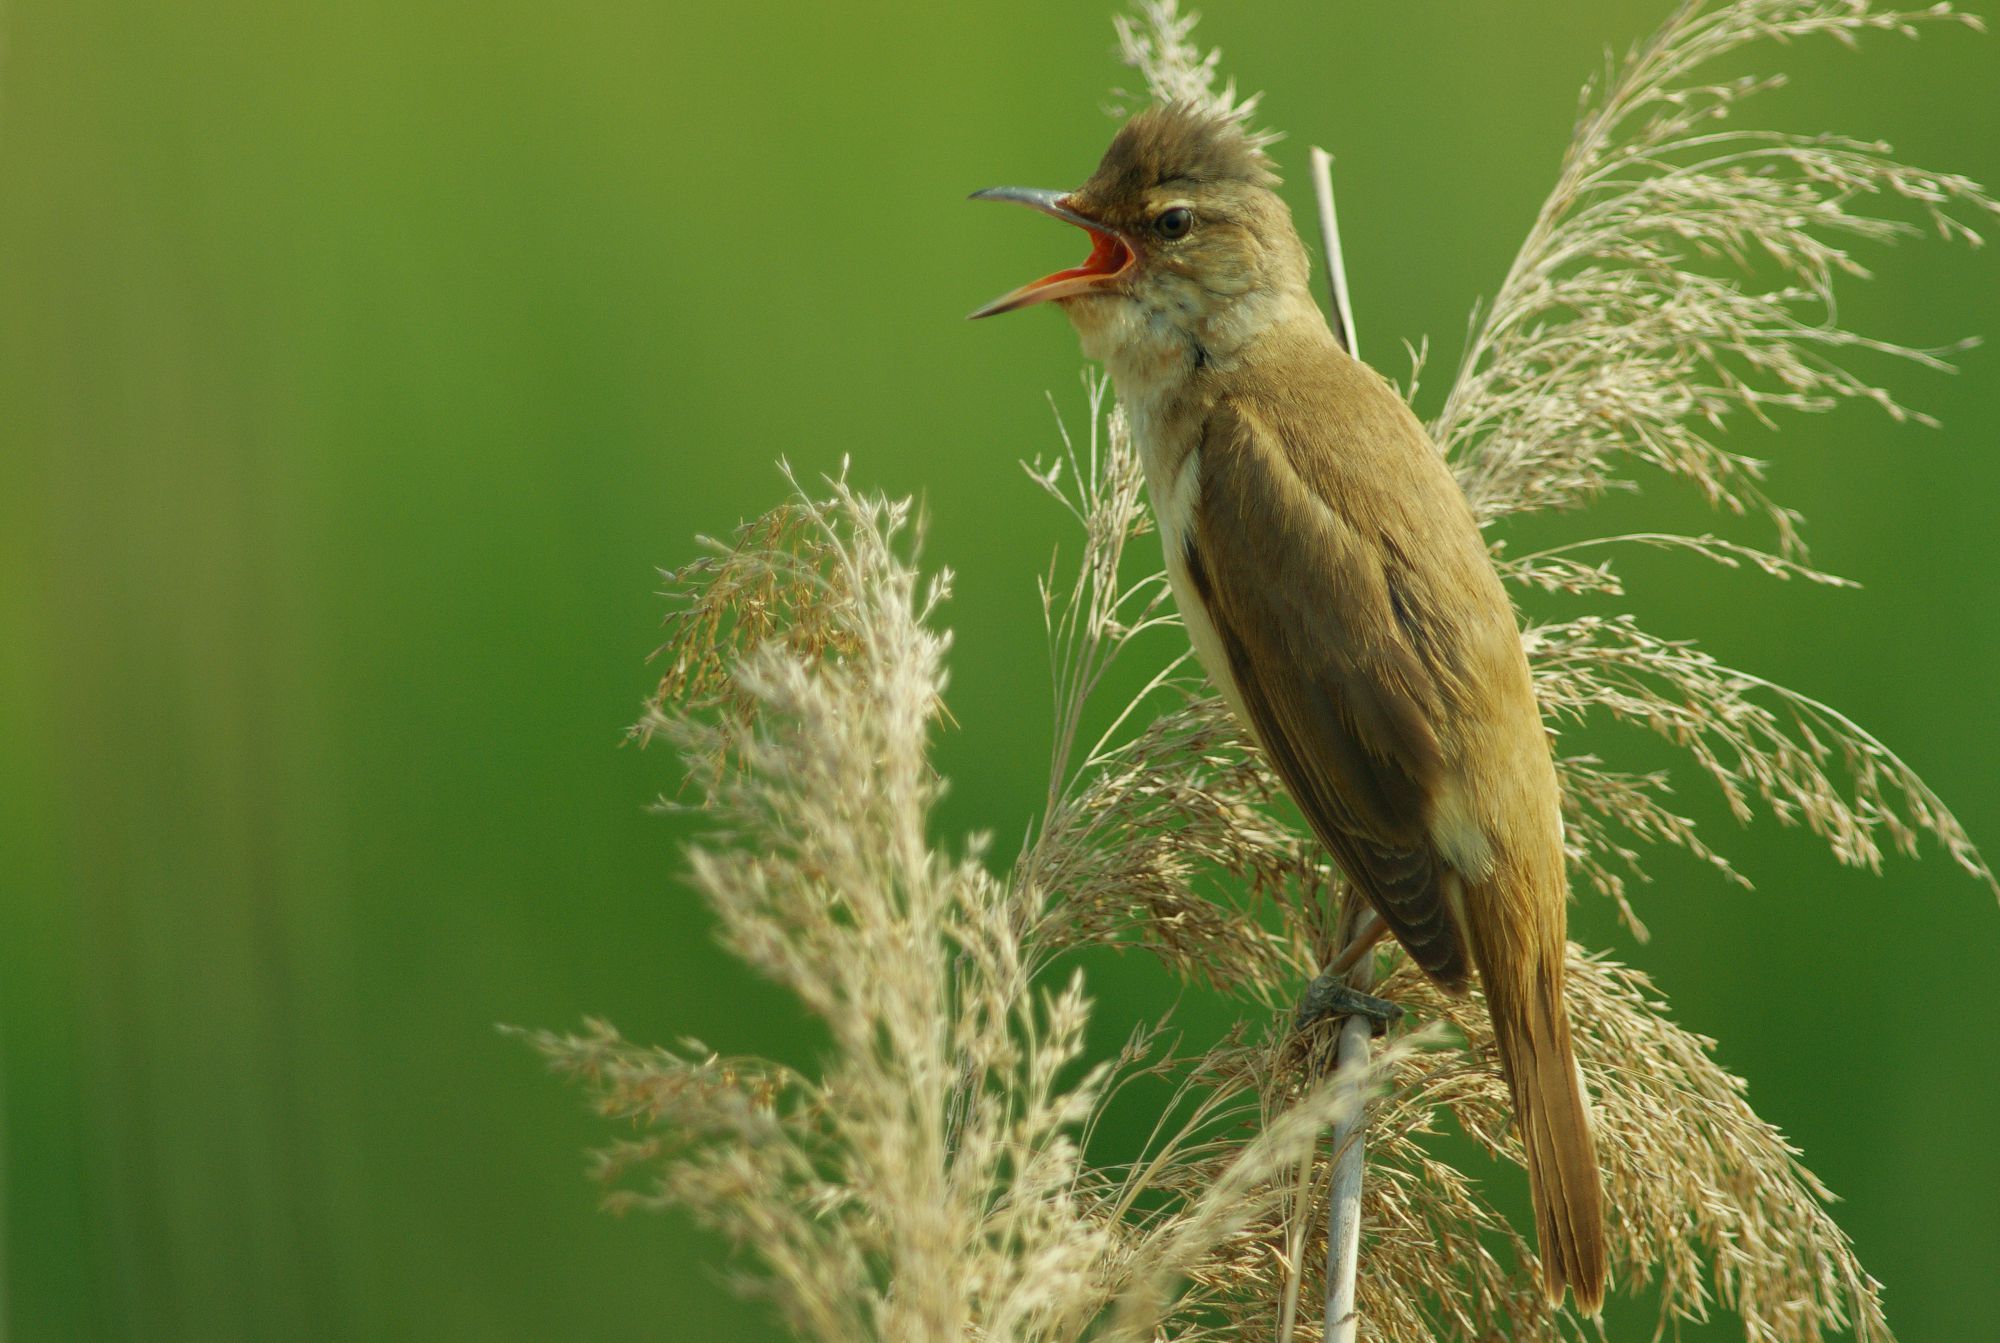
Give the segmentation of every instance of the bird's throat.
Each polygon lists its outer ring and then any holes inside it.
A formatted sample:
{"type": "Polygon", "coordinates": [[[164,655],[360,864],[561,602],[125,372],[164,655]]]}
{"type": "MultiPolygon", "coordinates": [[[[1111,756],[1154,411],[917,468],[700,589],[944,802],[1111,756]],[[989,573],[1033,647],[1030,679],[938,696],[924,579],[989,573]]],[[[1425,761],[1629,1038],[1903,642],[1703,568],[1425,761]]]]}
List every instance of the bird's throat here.
{"type": "Polygon", "coordinates": [[[1181,382],[1198,374],[1225,375],[1255,364],[1254,347],[1283,328],[1297,323],[1325,335],[1325,320],[1309,296],[1277,290],[1252,290],[1217,301],[1214,295],[1161,286],[1159,291],[1079,300],[1064,305],[1078,333],[1084,355],[1106,366],[1121,403],[1171,396],[1181,382]]]}

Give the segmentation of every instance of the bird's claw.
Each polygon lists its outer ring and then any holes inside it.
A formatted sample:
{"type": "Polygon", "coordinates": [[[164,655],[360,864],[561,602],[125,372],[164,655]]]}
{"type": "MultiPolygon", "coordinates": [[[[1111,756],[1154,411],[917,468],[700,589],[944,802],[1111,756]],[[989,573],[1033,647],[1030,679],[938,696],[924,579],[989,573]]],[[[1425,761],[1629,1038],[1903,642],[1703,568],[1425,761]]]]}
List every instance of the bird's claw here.
{"type": "Polygon", "coordinates": [[[1321,1020],[1352,1016],[1362,1017],[1372,1022],[1377,1033],[1402,1016],[1402,1009],[1394,1003],[1348,987],[1340,975],[1323,973],[1310,982],[1300,1000],[1295,1020],[1295,1029],[1303,1030],[1321,1020]]]}

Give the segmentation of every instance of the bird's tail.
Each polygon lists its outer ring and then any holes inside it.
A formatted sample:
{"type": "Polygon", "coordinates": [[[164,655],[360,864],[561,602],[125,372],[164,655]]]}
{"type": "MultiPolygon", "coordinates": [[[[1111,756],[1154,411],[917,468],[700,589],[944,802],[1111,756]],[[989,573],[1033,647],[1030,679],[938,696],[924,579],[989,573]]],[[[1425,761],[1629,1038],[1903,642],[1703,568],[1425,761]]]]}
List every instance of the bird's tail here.
{"type": "Polygon", "coordinates": [[[1481,976],[1526,1155],[1546,1297],[1559,1304],[1567,1284],[1584,1314],[1597,1315],[1604,1299],[1608,1269],[1602,1194],[1589,1114],[1573,1052],[1563,989],[1562,942],[1558,936],[1553,945],[1502,958],[1503,964],[1491,965],[1480,949],[1481,976]]]}

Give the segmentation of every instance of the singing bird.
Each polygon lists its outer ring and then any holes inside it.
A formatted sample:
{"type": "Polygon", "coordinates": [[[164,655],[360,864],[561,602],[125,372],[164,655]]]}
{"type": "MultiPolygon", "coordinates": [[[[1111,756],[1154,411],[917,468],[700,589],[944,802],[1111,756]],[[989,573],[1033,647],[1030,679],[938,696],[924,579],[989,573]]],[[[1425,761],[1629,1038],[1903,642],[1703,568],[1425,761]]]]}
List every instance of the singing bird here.
{"type": "Polygon", "coordinates": [[[1087,261],[1016,289],[971,315],[979,318],[1050,301],[1062,307],[1088,356],[1107,367],[1139,452],[1174,594],[1200,663],[1290,791],[1322,843],[1419,967],[1444,989],[1462,993],[1477,966],[1526,1153],[1546,1294],[1559,1303],[1566,1284],[1589,1314],[1601,1307],[1607,1272],[1600,1176],[1565,1003],[1566,881],[1558,785],[1514,614],[1469,506],[1438,450],[1399,393],[1338,343],[1309,291],[1309,262],[1266,157],[1234,119],[1184,104],[1141,111],[1118,132],[1094,174],[1076,191],[988,188],[973,197],[1024,204],[1085,229],[1093,247],[1087,261]]]}

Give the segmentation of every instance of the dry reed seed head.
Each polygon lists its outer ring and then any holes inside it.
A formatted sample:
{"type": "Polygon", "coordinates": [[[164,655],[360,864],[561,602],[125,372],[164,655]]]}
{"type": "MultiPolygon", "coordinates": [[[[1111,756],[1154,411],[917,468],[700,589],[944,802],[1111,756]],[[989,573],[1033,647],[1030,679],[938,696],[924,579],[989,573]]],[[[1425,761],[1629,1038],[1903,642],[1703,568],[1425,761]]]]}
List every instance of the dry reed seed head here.
{"type": "MultiPolygon", "coordinates": [[[[1138,0],[1128,13],[1113,16],[1121,61],[1140,72],[1147,86],[1141,95],[1114,94],[1114,101],[1193,107],[1239,127],[1253,152],[1259,153],[1282,137],[1279,132],[1255,128],[1251,123],[1262,95],[1257,93],[1239,97],[1233,80],[1220,80],[1220,49],[1203,50],[1191,39],[1199,14],[1181,11],[1177,0],[1138,0]]],[[[1118,106],[1114,113],[1122,117],[1138,109],[1118,106]]]]}
{"type": "MultiPolygon", "coordinates": [[[[1851,1328],[1859,1338],[1887,1339],[1878,1288],[1825,1208],[1830,1197],[1779,1132],[1748,1107],[1742,1082],[1715,1063],[1713,1041],[1683,1030],[1644,975],[1572,947],[1567,971],[1576,1049],[1592,1100],[1600,1162],[1605,1172],[1615,1279],[1626,1290],[1657,1283],[1661,1326],[1707,1319],[1717,1304],[1743,1317],[1748,1338],[1773,1343],[1813,1343],[1851,1328]]],[[[1492,1036],[1480,1001],[1449,999],[1405,965],[1383,990],[1417,1014],[1447,1022],[1466,1041],[1463,1055],[1427,1054],[1394,1082],[1371,1133],[1381,1224],[1409,1231],[1375,1250],[1392,1283],[1425,1284],[1429,1297],[1462,1307],[1469,1298],[1508,1299],[1490,1283],[1476,1292],[1466,1275],[1490,1270],[1447,1226],[1437,1226],[1422,1211],[1443,1186],[1450,1223],[1482,1230],[1505,1222],[1480,1194],[1455,1191],[1423,1147],[1404,1138],[1430,1131],[1441,1111],[1495,1155],[1519,1161],[1506,1090],[1492,1066],[1492,1036]]],[[[1509,1307],[1513,1320],[1553,1329],[1545,1309],[1523,1301],[1509,1307]]],[[[1509,1232],[1513,1256],[1520,1260],[1531,1248],[1509,1232]]]]}
{"type": "Polygon", "coordinates": [[[1876,10],[1869,3],[1738,0],[1686,4],[1587,99],[1558,184],[1495,299],[1478,315],[1455,385],[1433,428],[1483,520],[1534,509],[1573,507],[1624,481],[1624,463],[1636,460],[1692,482],[1714,505],[1767,518],[1786,558],[1802,553],[1795,515],[1763,494],[1763,464],[1721,447],[1715,434],[1735,415],[1768,423],[1773,410],[1823,411],[1849,400],[1870,400],[1898,418],[1911,415],[1888,393],[1843,366],[1856,352],[1882,352],[1938,367],[1947,353],[1894,344],[1844,331],[1831,320],[1836,277],[1866,274],[1842,243],[1887,241],[1915,231],[1909,220],[1866,212],[1901,200],[1948,238],[1978,240],[1967,220],[1995,212],[1995,205],[1971,179],[1900,165],[1884,145],[1831,136],[1733,130],[1719,124],[1742,101],[1778,81],[1756,78],[1701,84],[1699,67],[1758,38],[1826,35],[1849,41],[1866,30],[1910,32],[1918,21],[1967,20],[1944,5],[1921,11],[1876,10]],[[1772,266],[1790,282],[1763,293],[1710,273],[1719,265],[1751,274],[1772,266]]]}
{"type": "MultiPolygon", "coordinates": [[[[1993,887],[1994,875],[1957,818],[1901,758],[1850,719],[1810,697],[1725,665],[1686,641],[1661,640],[1640,628],[1631,616],[1585,618],[1530,628],[1524,637],[1544,710],[1558,720],[1579,720],[1595,710],[1648,730],[1685,749],[1741,821],[1748,821],[1761,808],[1784,824],[1801,824],[1825,840],[1843,864],[1879,871],[1886,846],[1914,855],[1919,834],[1928,831],[1964,870],[1993,887]]],[[[1658,802],[1668,790],[1664,775],[1607,776],[1593,764],[1579,762],[1565,765],[1564,779],[1579,790],[1571,793],[1569,812],[1617,822],[1630,837],[1678,844],[1720,869],[1729,865],[1695,838],[1693,826],[1658,802]]],[[[1597,851],[1583,855],[1594,878],[1604,876],[1597,851]]],[[[1598,845],[1598,832],[1572,836],[1572,843],[1598,845]]]]}
{"type": "MultiPolygon", "coordinates": [[[[1676,547],[1715,562],[1823,583],[1843,582],[1804,563],[1798,515],[1764,493],[1765,463],[1721,446],[1717,433],[1744,414],[1768,426],[1778,411],[1822,412],[1850,400],[1871,401],[1895,417],[1929,421],[1844,366],[1852,355],[1884,353],[1943,369],[1948,352],[1894,344],[1843,330],[1832,321],[1837,277],[1866,275],[1845,242],[1886,242],[1917,231],[1908,219],[1867,212],[1903,201],[1947,238],[1978,241],[1967,221],[1997,207],[1971,179],[1906,167],[1882,143],[1727,128],[1717,123],[1775,78],[1700,83],[1700,66],[1759,38],[1911,31],[1919,21],[1967,21],[1948,7],[1881,12],[1865,2],[1742,1],[1688,4],[1587,98],[1558,184],[1494,301],[1478,316],[1456,381],[1433,430],[1486,523],[1526,510],[1576,507],[1606,489],[1631,487],[1625,465],[1636,460],[1693,483],[1714,506],[1765,517],[1778,539],[1775,553],[1717,538],[1649,533],[1594,539],[1500,564],[1503,577],[1554,592],[1621,595],[1611,557],[1587,564],[1575,552],[1629,545],[1676,547]],[[1730,266],[1755,278],[1758,266],[1775,267],[1790,282],[1761,292],[1710,271],[1730,266]]],[[[1722,666],[1689,644],[1648,635],[1629,617],[1588,617],[1526,635],[1544,703],[1558,719],[1598,710],[1684,745],[1741,820],[1761,808],[1823,836],[1843,863],[1878,868],[1885,843],[1905,853],[1928,830],[1964,869],[1992,885],[1993,875],[1952,813],[1880,742],[1817,701],[1722,666]]],[[[1675,843],[1728,874],[1728,864],[1664,803],[1664,775],[1623,776],[1581,763],[1564,768],[1572,854],[1590,885],[1613,896],[1636,930],[1621,868],[1636,871],[1636,852],[1616,837],[1675,843]]]]}
{"type": "MultiPolygon", "coordinates": [[[[935,787],[925,757],[924,734],[941,692],[944,639],[925,625],[940,589],[925,587],[894,545],[909,510],[835,486],[829,500],[797,500],[709,567],[676,626],[676,666],[720,659],[728,674],[685,678],[697,699],[653,706],[708,787],[707,803],[742,846],[698,850],[694,872],[734,948],[796,991],[826,1022],[838,1048],[823,1082],[803,1081],[783,1115],[741,1104],[746,1142],[664,1152],[663,1197],[688,1199],[764,1259],[781,1308],[810,1337],[930,1337],[981,1315],[976,1301],[998,1302],[997,1317],[1032,1338],[1047,1320],[1083,1311],[1063,1264],[1087,1280],[1106,1251],[1105,1235],[1063,1207],[1060,1190],[1075,1179],[1078,1155],[1066,1134],[1090,1109],[1094,1075],[1078,1089],[1057,1081],[1079,1057],[1086,1015],[1080,985],[1035,1000],[1004,894],[979,867],[931,851],[924,836],[935,787]],[[760,621],[738,625],[712,616],[717,585],[756,596],[760,621]],[[814,633],[803,641],[778,632],[788,617],[814,633]],[[789,1206],[813,1210],[805,1221],[779,1212],[789,1206]]],[[[685,1105],[661,1118],[692,1137],[714,1136],[685,1105]]]]}

